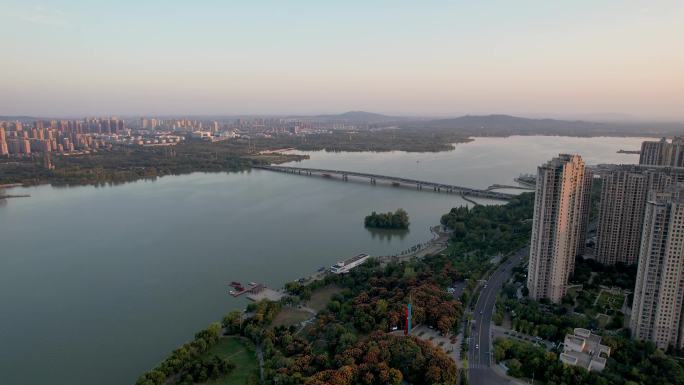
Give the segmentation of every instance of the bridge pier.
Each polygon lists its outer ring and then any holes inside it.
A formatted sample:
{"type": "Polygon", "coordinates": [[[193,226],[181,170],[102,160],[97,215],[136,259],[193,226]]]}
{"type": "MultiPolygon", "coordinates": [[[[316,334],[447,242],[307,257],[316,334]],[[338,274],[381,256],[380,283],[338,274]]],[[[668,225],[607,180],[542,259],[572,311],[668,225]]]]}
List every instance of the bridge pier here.
{"type": "Polygon", "coordinates": [[[376,184],[376,180],[375,178],[371,178],[370,181],[371,184],[376,184]]]}
{"type": "Polygon", "coordinates": [[[347,174],[343,174],[342,177],[344,181],[348,181],[348,176],[347,174]]]}

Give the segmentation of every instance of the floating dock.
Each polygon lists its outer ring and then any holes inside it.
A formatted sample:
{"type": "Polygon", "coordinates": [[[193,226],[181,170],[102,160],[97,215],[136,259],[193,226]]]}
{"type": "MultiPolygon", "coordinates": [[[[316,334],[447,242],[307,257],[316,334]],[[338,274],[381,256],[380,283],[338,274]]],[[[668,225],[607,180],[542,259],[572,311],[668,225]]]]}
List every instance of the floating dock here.
{"type": "Polygon", "coordinates": [[[244,287],[238,282],[233,281],[230,286],[236,290],[232,290],[228,293],[234,297],[238,297],[246,293],[255,294],[259,293],[262,290],[266,288],[266,286],[262,284],[258,284],[253,282],[246,288],[244,287]]]}

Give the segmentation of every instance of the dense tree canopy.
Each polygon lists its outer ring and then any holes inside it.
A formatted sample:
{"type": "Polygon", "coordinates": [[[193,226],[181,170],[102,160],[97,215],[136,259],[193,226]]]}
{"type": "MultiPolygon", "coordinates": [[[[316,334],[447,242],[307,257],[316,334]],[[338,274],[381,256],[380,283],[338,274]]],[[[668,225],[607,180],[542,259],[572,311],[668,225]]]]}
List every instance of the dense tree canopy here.
{"type": "Polygon", "coordinates": [[[364,224],[365,226],[370,228],[393,229],[408,229],[409,225],[409,217],[405,210],[399,208],[395,212],[379,213],[373,212],[369,215],[365,217],[364,224]]]}
{"type": "Polygon", "coordinates": [[[442,216],[441,223],[454,231],[452,237],[454,250],[459,253],[477,251],[487,255],[492,255],[498,253],[508,253],[518,249],[528,243],[534,202],[534,193],[524,193],[514,198],[505,205],[480,205],[470,208],[465,206],[454,208],[448,213],[442,216]]]}

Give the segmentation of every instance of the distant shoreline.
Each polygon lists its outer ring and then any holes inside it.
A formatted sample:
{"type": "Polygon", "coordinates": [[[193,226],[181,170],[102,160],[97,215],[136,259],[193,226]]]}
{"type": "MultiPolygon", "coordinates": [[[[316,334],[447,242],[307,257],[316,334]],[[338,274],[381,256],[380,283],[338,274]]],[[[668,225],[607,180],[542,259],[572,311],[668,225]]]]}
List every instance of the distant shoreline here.
{"type": "MultiPolygon", "coordinates": [[[[85,155],[77,158],[65,157],[55,161],[58,167],[55,171],[43,169],[34,159],[12,160],[8,162],[0,162],[0,170],[5,168],[10,170],[4,180],[0,179],[0,188],[28,187],[48,184],[54,187],[96,186],[115,185],[142,180],[153,180],[159,177],[174,175],[185,175],[196,172],[238,172],[251,170],[253,165],[264,164],[280,164],[307,159],[309,155],[287,154],[279,151],[285,150],[289,151],[312,152],[316,151],[358,153],[365,152],[378,152],[435,153],[453,151],[458,144],[472,142],[479,138],[500,138],[540,136],[580,138],[650,138],[649,134],[622,134],[572,135],[552,133],[517,133],[488,135],[484,132],[462,137],[446,136],[442,139],[448,140],[435,147],[437,138],[429,138],[433,142],[413,143],[406,137],[402,143],[389,143],[383,148],[374,147],[372,143],[364,143],[355,142],[352,147],[326,143],[287,143],[282,140],[262,139],[257,154],[240,154],[226,153],[226,157],[223,165],[202,163],[202,158],[195,160],[191,159],[170,166],[154,160],[147,166],[133,166],[138,157],[145,156],[135,154],[124,160],[132,164],[119,166],[117,162],[120,152],[85,155]],[[91,163],[90,167],[100,167],[99,173],[106,174],[93,177],[91,170],[82,167],[91,163]],[[58,161],[63,161],[67,165],[60,165],[58,161]],[[73,167],[75,173],[70,174],[73,167]]],[[[194,147],[189,150],[194,156],[205,156],[194,147]]],[[[619,153],[636,154],[637,150],[620,150],[619,153]]],[[[212,152],[211,147],[207,147],[204,152],[212,152]]]]}

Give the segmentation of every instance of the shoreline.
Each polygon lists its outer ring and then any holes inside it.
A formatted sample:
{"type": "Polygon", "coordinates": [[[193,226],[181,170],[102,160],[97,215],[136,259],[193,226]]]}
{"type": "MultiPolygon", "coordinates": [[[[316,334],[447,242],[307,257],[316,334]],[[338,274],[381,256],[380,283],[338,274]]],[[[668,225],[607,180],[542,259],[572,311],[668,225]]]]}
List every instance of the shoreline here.
{"type": "MultiPolygon", "coordinates": [[[[173,175],[184,175],[196,172],[216,173],[221,172],[237,172],[251,170],[253,165],[278,165],[308,159],[309,154],[288,154],[283,152],[292,151],[298,151],[303,153],[318,152],[332,152],[355,153],[367,152],[376,153],[396,152],[415,153],[437,153],[454,151],[457,145],[475,142],[479,138],[493,138],[528,137],[536,136],[547,137],[594,138],[638,138],[647,139],[660,137],[663,135],[650,134],[642,135],[617,133],[613,135],[604,134],[592,135],[550,134],[528,133],[513,133],[509,134],[488,135],[484,134],[469,135],[458,141],[449,143],[450,148],[433,151],[410,150],[397,148],[386,150],[362,149],[354,150],[350,149],[337,151],[333,148],[320,147],[316,148],[280,147],[272,150],[264,149],[255,154],[244,155],[239,158],[251,163],[241,168],[218,170],[205,170],[197,169],[190,171],[172,172],[151,176],[142,176],[126,180],[113,180],[78,182],[63,182],[55,181],[50,178],[44,179],[34,179],[28,178],[22,182],[12,182],[0,184],[0,188],[28,187],[46,185],[50,185],[54,187],[97,186],[122,184],[173,175]],[[252,163],[260,157],[268,157],[270,156],[280,156],[292,159],[267,159],[262,163],[252,163]]],[[[621,154],[631,155],[635,154],[636,150],[627,150],[621,154]]]]}
{"type": "MultiPolygon", "coordinates": [[[[175,173],[173,172],[150,176],[146,176],[135,178],[128,180],[112,180],[93,182],[60,183],[47,179],[43,179],[36,181],[0,184],[0,189],[19,188],[24,188],[42,186],[46,185],[58,188],[65,188],[87,186],[111,186],[120,185],[137,182],[143,180],[149,180],[153,181],[159,178],[170,176],[178,176],[187,175],[195,173],[226,173],[252,171],[255,168],[253,166],[260,164],[251,164],[242,168],[227,169],[221,170],[204,170],[200,169],[175,173]]],[[[274,164],[279,164],[300,161],[309,157],[306,155],[294,155],[285,155],[294,158],[280,161],[271,161],[264,163],[269,165],[274,164]]],[[[246,157],[245,160],[251,161],[253,159],[246,157]]]]}
{"type": "Polygon", "coordinates": [[[4,199],[15,198],[22,198],[29,197],[32,195],[28,194],[24,194],[14,195],[9,194],[5,195],[6,194],[0,194],[0,200],[4,199]]]}
{"type": "MultiPolygon", "coordinates": [[[[421,259],[427,256],[439,253],[447,249],[452,232],[447,230],[441,225],[428,226],[433,238],[410,247],[395,254],[378,256],[370,256],[384,265],[393,262],[405,262],[415,258],[421,259]]],[[[316,271],[307,276],[298,278],[287,282],[298,282],[304,286],[318,280],[324,279],[327,274],[332,274],[329,270],[329,266],[323,271],[316,271]]],[[[276,289],[270,289],[282,294],[288,295],[283,286],[276,289]]],[[[242,312],[247,312],[243,307],[242,312]]]]}

